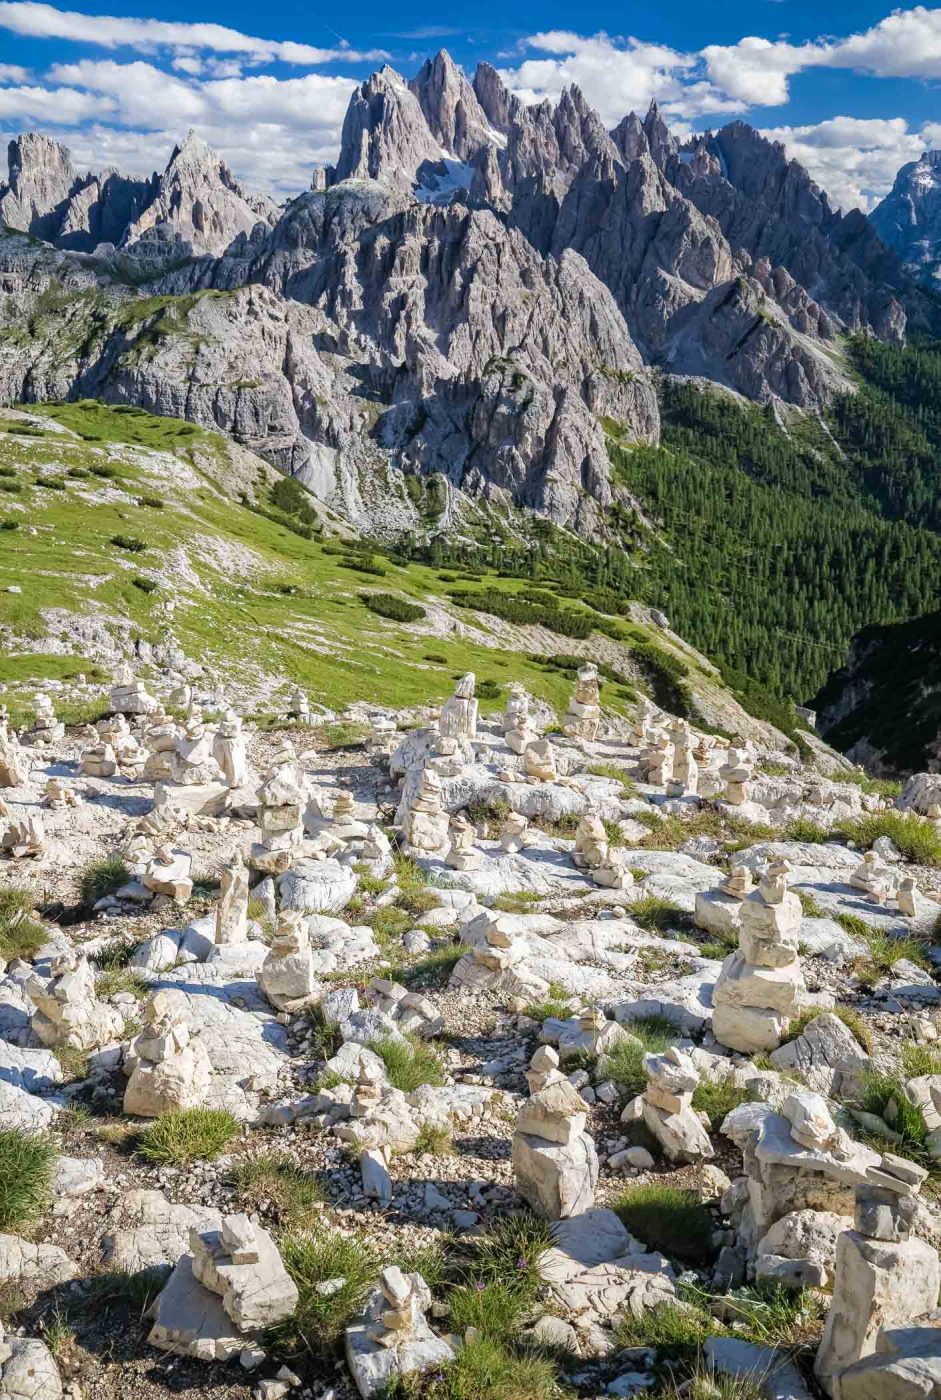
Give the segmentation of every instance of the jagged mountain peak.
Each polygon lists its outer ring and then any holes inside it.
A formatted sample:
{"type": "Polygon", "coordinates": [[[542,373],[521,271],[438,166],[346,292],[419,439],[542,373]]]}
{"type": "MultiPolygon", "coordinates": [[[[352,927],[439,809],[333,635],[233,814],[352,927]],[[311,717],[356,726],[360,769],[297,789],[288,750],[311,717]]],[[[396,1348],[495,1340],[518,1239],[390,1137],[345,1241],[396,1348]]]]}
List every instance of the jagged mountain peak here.
{"type": "Polygon", "coordinates": [[[882,240],[898,254],[911,274],[937,287],[941,278],[941,150],[926,150],[917,160],[903,165],[898,172],[892,190],[870,215],[870,224],[882,240]]]}
{"type": "Polygon", "coordinates": [[[487,141],[493,141],[497,134],[492,128],[471,84],[462,70],[455,64],[446,50],[442,49],[434,57],[426,62],[407,86],[417,99],[430,131],[445,150],[462,162],[471,159],[487,141]]]}

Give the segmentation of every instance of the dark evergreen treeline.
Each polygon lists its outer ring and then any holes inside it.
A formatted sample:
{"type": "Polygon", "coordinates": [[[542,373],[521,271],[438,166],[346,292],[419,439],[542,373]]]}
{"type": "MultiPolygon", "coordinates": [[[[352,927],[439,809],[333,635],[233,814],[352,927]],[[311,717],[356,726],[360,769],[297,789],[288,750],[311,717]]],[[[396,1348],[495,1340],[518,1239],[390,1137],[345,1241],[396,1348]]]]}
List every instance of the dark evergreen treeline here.
{"type": "Polygon", "coordinates": [[[644,504],[661,529],[650,545],[642,595],[664,607],[678,631],[723,665],[757,679],[776,697],[798,699],[812,695],[845,657],[851,636],[866,624],[906,619],[937,607],[941,582],[941,489],[941,351],[929,347],[904,350],[859,340],[851,350],[863,380],[859,392],[838,401],[826,426],[804,418],[784,432],[769,409],[747,406],[728,396],[668,383],[663,394],[664,429],[660,449],[611,447],[617,476],[644,504]]]}

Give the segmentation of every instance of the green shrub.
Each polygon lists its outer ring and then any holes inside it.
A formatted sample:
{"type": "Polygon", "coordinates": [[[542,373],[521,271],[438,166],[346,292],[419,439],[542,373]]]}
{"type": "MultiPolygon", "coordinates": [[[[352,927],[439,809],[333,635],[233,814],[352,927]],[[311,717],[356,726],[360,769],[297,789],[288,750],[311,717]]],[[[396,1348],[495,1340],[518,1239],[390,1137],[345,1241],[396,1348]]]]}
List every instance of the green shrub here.
{"type": "Polygon", "coordinates": [[[678,906],[669,901],[649,894],[625,907],[628,916],[642,928],[651,932],[665,932],[683,927],[690,922],[690,916],[678,906]]]}
{"type": "Polygon", "coordinates": [[[496,700],[501,697],[503,690],[502,686],[497,680],[486,678],[476,682],[475,693],[477,698],[481,700],[496,700]]]}
{"type": "Polygon", "coordinates": [[[603,1057],[599,1065],[599,1073],[602,1079],[614,1080],[626,1097],[634,1097],[646,1087],[647,1077],[643,1067],[643,1058],[646,1053],[661,1054],[675,1044],[680,1034],[675,1026],[663,1017],[651,1016],[637,1019],[625,1027],[631,1038],[620,1038],[609,1054],[603,1057]]]}
{"type": "Polygon", "coordinates": [[[169,1111],[146,1126],[138,1136],[138,1150],[148,1161],[159,1164],[185,1165],[196,1160],[211,1160],[219,1156],[231,1140],[240,1130],[239,1121],[226,1110],[195,1108],[169,1111]]]}
{"type": "Polygon", "coordinates": [[[110,543],[117,547],[132,553],[139,553],[144,551],[147,547],[146,543],[137,538],[118,534],[112,537],[110,543]]]}
{"type": "Polygon", "coordinates": [[[0,523],[0,530],[10,532],[18,530],[20,527],[20,522],[13,519],[3,519],[0,523]]]}
{"type": "Polygon", "coordinates": [[[653,1249],[661,1251],[672,1259],[698,1266],[706,1264],[713,1256],[713,1223],[709,1214],[694,1192],[657,1183],[630,1187],[614,1202],[614,1209],[629,1231],[653,1249]]]}
{"type": "Polygon", "coordinates": [[[51,1202],[51,1186],[56,1150],[52,1142],[44,1136],[25,1132],[18,1128],[0,1129],[0,1231],[17,1231],[41,1216],[51,1202]]]}
{"type": "Polygon", "coordinates": [[[821,844],[833,840],[833,834],[825,828],[807,818],[796,818],[787,824],[783,836],[784,840],[812,844],[821,844]]]}
{"type": "Polygon", "coordinates": [[[89,863],[84,869],[80,881],[81,902],[85,908],[92,908],[97,901],[113,894],[131,880],[131,873],[123,859],[116,855],[89,863]]]}
{"type": "Polygon", "coordinates": [[[132,579],[132,584],[141,591],[147,594],[152,594],[156,592],[159,586],[156,580],[139,576],[132,579]]]}
{"type": "Polygon", "coordinates": [[[374,593],[368,594],[360,593],[360,598],[372,612],[385,618],[405,623],[415,622],[425,617],[425,608],[397,596],[386,593],[374,593]]]}
{"type": "Polygon", "coordinates": [[[436,1157],[453,1155],[454,1149],[453,1139],[450,1130],[444,1126],[426,1122],[421,1128],[413,1150],[415,1155],[429,1154],[436,1157]]]}

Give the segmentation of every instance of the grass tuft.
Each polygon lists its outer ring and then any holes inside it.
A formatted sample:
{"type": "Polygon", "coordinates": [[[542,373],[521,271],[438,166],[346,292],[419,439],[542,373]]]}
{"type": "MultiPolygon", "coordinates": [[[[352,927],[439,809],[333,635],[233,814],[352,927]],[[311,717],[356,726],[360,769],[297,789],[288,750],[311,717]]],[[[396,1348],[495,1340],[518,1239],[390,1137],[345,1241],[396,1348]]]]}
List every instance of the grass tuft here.
{"type": "Polygon", "coordinates": [[[240,1129],[239,1121],[228,1111],[215,1109],[193,1108],[172,1111],[160,1116],[141,1131],[138,1140],[138,1150],[148,1161],[159,1164],[183,1165],[198,1160],[211,1160],[217,1158],[240,1129]]]}
{"type": "Polygon", "coordinates": [[[124,860],[117,856],[111,856],[104,859],[89,863],[82,872],[80,883],[81,902],[85,908],[91,909],[98,900],[113,894],[131,879],[131,874],[124,860]]]}
{"type": "Polygon", "coordinates": [[[293,1231],[306,1229],[317,1221],[325,1196],[316,1175],[301,1168],[293,1159],[283,1154],[267,1152],[240,1159],[233,1169],[233,1180],[240,1207],[250,1213],[259,1211],[265,1204],[271,1204],[279,1225],[293,1231]]]}
{"type": "Polygon", "coordinates": [[[0,1129],[0,1231],[16,1231],[41,1216],[50,1203],[53,1166],[57,1151],[51,1140],[42,1135],[30,1134],[18,1128],[0,1129]]]}
{"type": "Polygon", "coordinates": [[[714,1252],[712,1240],[713,1226],[711,1217],[694,1192],[658,1183],[630,1187],[618,1197],[613,1207],[628,1230],[652,1248],[684,1263],[703,1266],[712,1259],[714,1252]]]}
{"type": "Polygon", "coordinates": [[[0,889],[0,955],[8,962],[16,958],[30,960],[47,940],[48,936],[42,924],[32,917],[34,897],[27,890],[16,888],[0,889]]]}
{"type": "Polygon", "coordinates": [[[374,1039],[369,1044],[369,1048],[383,1060],[388,1078],[391,1085],[405,1093],[412,1092],[424,1085],[439,1086],[444,1083],[444,1066],[439,1053],[433,1045],[413,1036],[401,1037],[389,1035],[374,1039]]]}
{"type": "Polygon", "coordinates": [[[369,1289],[378,1276],[380,1261],[366,1240],[356,1234],[344,1235],[325,1227],[306,1234],[289,1235],[279,1243],[284,1265],[298,1289],[299,1299],[294,1314],[271,1330],[270,1337],[275,1348],[290,1355],[309,1354],[317,1356],[328,1353],[340,1338],[353,1316],[362,1309],[369,1289]],[[342,1279],[342,1285],[332,1292],[319,1292],[318,1285],[342,1279]]]}

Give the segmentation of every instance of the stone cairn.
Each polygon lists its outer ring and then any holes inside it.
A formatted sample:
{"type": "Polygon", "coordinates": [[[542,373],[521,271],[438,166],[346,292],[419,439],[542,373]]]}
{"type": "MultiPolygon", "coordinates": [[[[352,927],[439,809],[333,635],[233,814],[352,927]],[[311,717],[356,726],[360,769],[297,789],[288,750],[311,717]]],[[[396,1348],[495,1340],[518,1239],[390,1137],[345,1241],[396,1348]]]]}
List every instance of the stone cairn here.
{"type": "Polygon", "coordinates": [[[310,703],[307,695],[301,688],[296,688],[292,693],[288,701],[287,716],[302,724],[309,724],[311,717],[310,703]]]}
{"type": "Polygon", "coordinates": [[[906,876],[900,880],[896,894],[897,911],[905,917],[914,918],[918,913],[917,900],[918,890],[914,877],[906,876]]]}
{"type": "Polygon", "coordinates": [[[15,734],[10,731],[5,714],[0,720],[0,787],[14,788],[22,786],[27,782],[29,774],[29,760],[23,751],[15,734]]]}
{"type": "Polygon", "coordinates": [[[590,662],[578,668],[576,686],[563,720],[563,732],[569,737],[590,741],[595,739],[599,727],[601,715],[600,704],[600,687],[597,666],[590,662]]]}
{"type": "Polygon", "coordinates": [[[214,736],[205,723],[200,712],[194,709],[188,716],[182,733],[175,734],[173,752],[170,757],[170,775],[174,789],[173,802],[193,812],[204,813],[222,809],[226,787],[222,780],[222,772],[213,754],[214,736]]]}
{"type": "Polygon", "coordinates": [[[692,1107],[692,1096],[701,1079],[691,1058],[677,1047],[672,1047],[662,1054],[645,1054],[643,1063],[648,1079],[648,1085],[642,1096],[643,1119],[671,1162],[690,1163],[712,1158],[714,1153],[710,1139],[701,1120],[692,1107]]]}
{"type": "Polygon", "coordinates": [[[143,1013],[144,1029],[131,1041],[125,1061],[125,1070],[130,1076],[124,1095],[124,1113],[140,1117],[157,1117],[170,1110],[196,1108],[203,1103],[211,1085],[212,1071],[207,1052],[198,1040],[191,1040],[185,1017],[187,1002],[183,992],[173,989],[161,989],[152,994],[145,1005],[143,1013]]]}
{"type": "Polygon", "coordinates": [[[878,905],[885,905],[895,896],[898,877],[875,851],[871,850],[864,855],[861,863],[852,874],[849,881],[851,886],[864,892],[867,900],[878,905]]]}
{"type": "Polygon", "coordinates": [[[80,795],[68,784],[63,779],[56,777],[50,777],[47,781],[43,799],[43,805],[51,810],[61,810],[67,808],[79,808],[84,804],[80,795]]]}
{"type": "Polygon", "coordinates": [[[753,776],[754,770],[747,750],[730,747],[727,752],[726,761],[719,771],[719,776],[725,785],[725,801],[731,806],[742,806],[747,800],[747,784],[753,776]]]}
{"type": "Polygon", "coordinates": [[[370,731],[367,742],[369,752],[375,757],[390,757],[396,747],[397,735],[396,723],[393,718],[387,715],[379,714],[372,717],[370,723],[370,731]]]}
{"type": "Polygon", "coordinates": [[[224,1216],[220,1230],[190,1230],[189,1252],[180,1258],[153,1308],[154,1323],[147,1342],[167,1352],[207,1361],[226,1361],[242,1353],[258,1361],[258,1344],[267,1328],[292,1315],[298,1303],[298,1292],[284,1265],[277,1247],[269,1233],[245,1214],[224,1216]]]}
{"type": "Polygon", "coordinates": [[[230,708],[225,711],[212,743],[212,755],[228,787],[233,788],[241,787],[248,779],[245,739],[242,733],[242,721],[236,712],[230,708]]]}
{"type": "Polygon", "coordinates": [[[784,861],[772,864],[759,883],[758,889],[745,896],[740,907],[739,950],[725,959],[713,992],[713,1033],[718,1041],[729,1048],[748,1054],[777,1049],[791,1021],[800,1012],[806,993],[798,956],[798,934],[803,915],[800,901],[786,886],[788,867],[784,861]]]}
{"type": "Polygon", "coordinates": [[[677,796],[697,793],[699,780],[699,767],[694,756],[696,740],[689,725],[685,720],[676,719],[668,734],[674,750],[672,775],[668,786],[672,795],[677,796]]]}
{"type": "Polygon", "coordinates": [[[695,899],[694,922],[700,929],[723,938],[730,933],[739,933],[742,901],[753,891],[752,873],[747,866],[733,866],[716,889],[696,892],[695,899]]]}
{"type": "Polygon", "coordinates": [[[472,822],[461,813],[450,816],[449,829],[450,846],[444,860],[449,867],[459,871],[476,870],[480,868],[483,857],[482,853],[476,846],[476,830],[472,822]]]}
{"type": "Polygon", "coordinates": [[[529,700],[526,691],[519,684],[513,684],[510,688],[503,717],[504,740],[509,749],[517,755],[522,755],[530,744],[537,740],[538,735],[531,725],[529,714],[529,700]]]}
{"type": "Polygon", "coordinates": [[[442,705],[438,722],[439,738],[457,740],[470,753],[470,742],[476,738],[477,732],[478,703],[474,696],[476,682],[474,673],[466,673],[456,684],[454,695],[442,705]]]}
{"type": "Polygon", "coordinates": [[[293,1012],[301,1010],[323,991],[316,976],[315,963],[305,916],[296,910],[282,910],[278,916],[276,932],[269,952],[262,966],[256,973],[256,981],[266,997],[279,1011],[293,1012]]]}
{"type": "Polygon", "coordinates": [[[577,867],[585,871],[595,884],[605,888],[624,889],[633,884],[633,877],[627,865],[628,856],[625,848],[610,846],[604,825],[600,818],[586,813],[580,820],[576,833],[573,860],[577,867]]]}
{"type": "Polygon", "coordinates": [[[558,1056],[561,1062],[587,1054],[598,1060],[612,1052],[620,1041],[629,1039],[628,1032],[616,1022],[608,1019],[601,1007],[589,1006],[580,1010],[575,1017],[566,1024],[560,1035],[558,1045],[558,1056]]]}
{"type": "Polygon", "coordinates": [[[502,822],[499,845],[505,853],[515,854],[525,849],[528,844],[527,834],[529,827],[528,819],[520,813],[510,812],[502,822]]]}
{"type": "Polygon", "coordinates": [[[37,813],[29,813],[14,815],[6,811],[3,815],[3,825],[0,829],[0,852],[14,859],[28,858],[34,859],[45,855],[45,831],[41,815],[37,813]]]}
{"type": "Polygon", "coordinates": [[[286,743],[276,756],[256,794],[258,805],[257,819],[260,830],[260,841],[252,845],[249,864],[267,874],[282,874],[290,868],[295,853],[303,838],[302,816],[307,799],[306,785],[303,773],[296,761],[293,748],[286,743]]]}
{"type": "Polygon", "coordinates": [[[653,786],[665,787],[673,780],[674,747],[666,732],[661,730],[654,730],[650,737],[649,746],[644,756],[644,762],[647,773],[647,782],[653,786]]]}
{"type": "Polygon", "coordinates": [[[560,1069],[560,1056],[552,1046],[542,1044],[534,1054],[525,1075],[531,1096],[539,1093],[550,1084],[561,1080],[564,1076],[560,1069]]]}
{"type": "Polygon", "coordinates": [[[239,856],[233,863],[224,867],[221,874],[220,895],[216,908],[214,940],[217,945],[243,944],[247,939],[249,890],[248,871],[239,856]]]}
{"type": "Polygon", "coordinates": [[[435,769],[427,767],[422,770],[417,789],[409,800],[402,821],[402,828],[407,846],[421,853],[440,854],[448,845],[449,818],[441,803],[441,778],[435,769]]]}
{"type": "Polygon", "coordinates": [[[727,1117],[722,1129],[742,1151],[745,1176],[735,1181],[722,1198],[723,1211],[732,1218],[742,1264],[753,1263],[757,1277],[767,1277],[788,1287],[825,1286],[832,1268],[836,1237],[853,1210],[853,1191],[880,1162],[880,1154],[857,1142],[835,1124],[823,1095],[804,1088],[793,1088],[778,1113],[765,1104],[742,1105],[727,1117]]]}
{"type": "Polygon", "coordinates": [[[512,1144],[512,1159],[517,1191],[531,1205],[549,1219],[558,1220],[583,1213],[592,1207],[598,1175],[598,1161],[593,1140],[586,1132],[587,1104],[565,1078],[552,1081],[524,1102],[519,1112],[512,1144]]]}
{"type": "Polygon", "coordinates": [[[121,1037],[124,1024],[123,1017],[118,1009],[97,1000],[95,993],[95,976],[89,960],[71,953],[53,960],[49,982],[32,973],[25,983],[24,990],[36,1007],[32,1020],[32,1029],[44,1046],[51,1047],[68,1047],[87,1052],[112,1043],[121,1037]]]}
{"type": "Polygon", "coordinates": [[[181,905],[185,904],[192,895],[192,855],[188,852],[165,845],[159,847],[147,864],[142,877],[143,886],[153,894],[163,896],[181,905]]]}
{"type": "Polygon", "coordinates": [[[29,737],[33,745],[44,746],[59,742],[63,739],[65,732],[65,724],[56,720],[52,701],[47,694],[37,694],[34,699],[35,723],[29,737]]]}
{"type": "Polygon", "coordinates": [[[455,1355],[449,1343],[435,1334],[426,1320],[425,1313],[432,1303],[432,1294],[419,1273],[406,1274],[396,1266],[389,1266],[381,1271],[378,1286],[369,1297],[363,1314],[346,1332],[346,1354],[348,1366],[361,1396],[365,1399],[385,1392],[396,1377],[446,1367],[455,1355]]]}
{"type": "Polygon", "coordinates": [[[556,782],[558,774],[554,750],[548,738],[541,738],[529,744],[523,752],[524,766],[527,777],[536,782],[556,782]]]}
{"type": "Polygon", "coordinates": [[[148,781],[167,783],[172,782],[171,763],[177,735],[177,724],[162,708],[158,707],[151,715],[142,736],[147,755],[144,765],[143,776],[148,781]]]}
{"type": "Polygon", "coordinates": [[[116,713],[99,721],[96,727],[97,736],[103,746],[113,752],[118,771],[125,776],[136,779],[142,774],[147,755],[123,714],[116,713]]]}
{"type": "Polygon", "coordinates": [[[638,701],[630,737],[630,742],[637,747],[643,748],[649,743],[649,733],[654,728],[657,712],[655,708],[647,698],[642,696],[638,701]]]}
{"type": "MultiPolygon", "coordinates": [[[[916,1209],[916,1196],[928,1172],[907,1159],[886,1152],[855,1189],[855,1229],[845,1231],[838,1237],[832,1302],[814,1366],[816,1379],[828,1393],[838,1395],[840,1373],[876,1351],[880,1329],[906,1325],[936,1308],[941,1287],[941,1264],[937,1251],[925,1241],[910,1236],[916,1209]]],[[[941,1333],[937,1339],[941,1353],[941,1333]]]]}
{"type": "Polygon", "coordinates": [[[116,675],[110,693],[110,708],[115,714],[148,715],[157,707],[157,700],[147,692],[143,682],[135,679],[129,667],[123,666],[116,675]]]}
{"type": "Polygon", "coordinates": [[[117,758],[114,749],[110,743],[99,739],[83,749],[80,756],[79,768],[81,773],[87,776],[99,778],[109,778],[114,776],[118,770],[117,758]]]}

